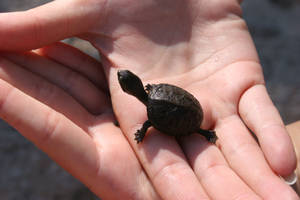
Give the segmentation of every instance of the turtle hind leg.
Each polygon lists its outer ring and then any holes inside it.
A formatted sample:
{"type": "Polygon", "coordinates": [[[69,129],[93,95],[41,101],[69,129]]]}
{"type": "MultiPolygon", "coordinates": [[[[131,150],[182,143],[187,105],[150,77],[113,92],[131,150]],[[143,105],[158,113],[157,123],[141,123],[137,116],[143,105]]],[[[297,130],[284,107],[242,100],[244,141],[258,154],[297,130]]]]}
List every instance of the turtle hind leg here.
{"type": "Polygon", "coordinates": [[[216,141],[218,138],[215,132],[216,131],[210,130],[199,129],[198,132],[198,133],[202,135],[210,142],[214,144],[216,143],[216,141]]]}
{"type": "Polygon", "coordinates": [[[135,139],[137,142],[138,143],[142,142],[142,141],[144,138],[148,128],[153,125],[151,123],[148,119],[147,121],[145,121],[141,129],[137,130],[137,132],[135,134],[135,139]]]}

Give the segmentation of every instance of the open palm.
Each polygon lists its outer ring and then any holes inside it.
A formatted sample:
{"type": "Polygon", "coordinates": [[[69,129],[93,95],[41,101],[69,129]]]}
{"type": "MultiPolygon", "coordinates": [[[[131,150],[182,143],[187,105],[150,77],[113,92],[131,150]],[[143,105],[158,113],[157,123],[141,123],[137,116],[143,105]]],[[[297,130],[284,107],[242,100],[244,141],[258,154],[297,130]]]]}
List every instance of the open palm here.
{"type": "Polygon", "coordinates": [[[38,54],[3,54],[7,58],[2,62],[1,79],[1,97],[2,107],[0,115],[29,139],[33,141],[56,161],[91,188],[94,192],[105,199],[236,199],[297,199],[295,194],[275,173],[285,176],[291,173],[295,167],[295,158],[290,140],[287,135],[282,122],[267,94],[259,62],[244,21],[240,18],[241,12],[237,1],[159,1],[153,0],[141,1],[110,1],[90,0],[88,1],[59,1],[22,13],[2,14],[0,42],[3,50],[22,50],[36,48],[69,36],[76,35],[91,42],[99,51],[102,56],[104,74],[96,61],[65,45],[57,44],[43,48],[38,54]],[[171,83],[187,89],[199,100],[204,110],[204,121],[201,128],[214,128],[219,138],[216,146],[209,144],[199,135],[189,136],[178,141],[151,128],[142,144],[136,144],[133,134],[147,118],[144,105],[122,91],[117,81],[117,70],[120,68],[130,69],[141,77],[144,83],[171,83]],[[253,138],[248,127],[257,135],[261,149],[253,138]],[[10,37],[23,34],[22,40],[10,37]],[[15,20],[15,23],[4,23],[6,19],[15,20]],[[114,125],[116,118],[120,124],[120,128],[114,125]]]}

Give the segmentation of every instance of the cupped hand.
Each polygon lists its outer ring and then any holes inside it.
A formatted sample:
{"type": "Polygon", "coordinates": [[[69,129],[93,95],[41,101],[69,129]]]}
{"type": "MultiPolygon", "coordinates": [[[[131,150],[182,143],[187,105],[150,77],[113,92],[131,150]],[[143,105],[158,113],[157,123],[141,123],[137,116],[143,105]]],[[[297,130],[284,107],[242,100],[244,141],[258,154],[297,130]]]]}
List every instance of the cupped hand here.
{"type": "Polygon", "coordinates": [[[0,102],[1,107],[0,116],[46,153],[59,164],[88,187],[97,195],[104,199],[160,199],[152,186],[150,181],[125,137],[116,123],[105,78],[99,62],[68,45],[57,43],[34,52],[16,53],[0,53],[0,102]]]}
{"type": "MultiPolygon", "coordinates": [[[[110,1],[92,0],[86,1],[57,1],[25,12],[1,14],[0,23],[0,42],[2,50],[24,50],[40,47],[64,38],[75,35],[91,42],[100,52],[111,98],[113,110],[125,137],[121,133],[120,129],[113,125],[113,116],[104,76],[91,71],[87,74],[86,62],[73,62],[76,56],[60,54],[53,57],[60,62],[87,77],[90,81],[75,81],[60,71],[49,77],[53,67],[30,69],[39,75],[49,80],[68,94],[55,92],[55,97],[40,99],[39,96],[48,96],[54,89],[39,90],[33,94],[29,93],[39,87],[27,88],[15,85],[14,81],[29,81],[23,76],[5,79],[1,75],[3,91],[1,95],[2,102],[1,116],[25,135],[98,194],[105,191],[121,191],[123,195],[146,199],[157,198],[155,191],[164,199],[257,199],[299,199],[296,195],[277,175],[287,176],[294,171],[296,162],[292,145],[279,115],[267,94],[259,61],[245,23],[241,18],[241,12],[239,2],[233,0],[221,1],[176,1],[172,0],[158,1],[153,0],[141,1],[128,0],[110,1]],[[154,83],[165,82],[175,84],[188,90],[198,98],[204,110],[204,121],[201,128],[214,128],[219,138],[216,146],[209,144],[199,135],[193,135],[178,141],[151,128],[142,144],[136,144],[133,134],[147,118],[145,107],[136,99],[121,91],[116,74],[119,68],[130,69],[141,77],[144,83],[154,83]],[[251,135],[249,128],[257,136],[260,146],[251,135]],[[29,99],[21,102],[13,93],[29,99]],[[37,109],[28,111],[27,105],[37,105],[37,109]],[[124,187],[124,181],[129,181],[128,188],[124,187]],[[87,164],[92,170],[84,171],[87,164]],[[119,171],[122,164],[125,171],[119,171]],[[74,99],[67,102],[63,98],[74,99]],[[51,99],[57,103],[51,105],[51,99]],[[70,151],[70,155],[61,154],[70,151]],[[81,93],[86,90],[88,95],[81,93]],[[75,128],[82,131],[80,134],[75,128]]],[[[20,60],[18,56],[9,56],[9,59],[21,65],[28,62],[28,57],[20,60]]],[[[47,48],[42,51],[48,57],[49,52],[47,48]]],[[[100,66],[92,68],[100,70],[100,66]]]]}

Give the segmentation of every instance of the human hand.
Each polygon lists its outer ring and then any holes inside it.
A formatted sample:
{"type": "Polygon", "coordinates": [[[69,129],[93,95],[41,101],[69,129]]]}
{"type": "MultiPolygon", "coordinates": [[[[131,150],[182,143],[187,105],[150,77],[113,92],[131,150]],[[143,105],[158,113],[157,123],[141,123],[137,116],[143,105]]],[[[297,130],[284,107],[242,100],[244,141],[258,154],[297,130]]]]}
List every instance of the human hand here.
{"type": "Polygon", "coordinates": [[[23,13],[3,14],[1,20],[9,20],[15,23],[1,23],[1,43],[5,50],[15,50],[35,48],[68,36],[77,35],[91,42],[103,55],[104,68],[108,79],[114,110],[123,131],[145,170],[157,192],[165,199],[175,199],[181,196],[196,198],[209,196],[213,199],[252,196],[257,194],[262,198],[296,199],[295,194],[272,171],[284,176],[290,174],[295,168],[295,158],[291,143],[278,114],[267,95],[261,70],[255,50],[245,24],[240,17],[241,13],[239,5],[236,1],[216,1],[212,2],[196,1],[160,1],[110,1],[108,5],[100,1],[57,1],[42,7],[23,13]],[[214,127],[219,138],[219,149],[206,143],[196,135],[186,138],[178,145],[176,141],[154,131],[149,134],[141,146],[136,145],[132,135],[146,119],[145,108],[140,104],[133,104],[137,101],[121,91],[116,78],[116,70],[121,67],[129,69],[141,76],[144,82],[169,82],[183,87],[191,92],[200,100],[205,114],[203,128],[214,127]],[[262,151],[252,138],[245,124],[258,136],[262,151]],[[19,41],[17,35],[23,35],[19,41]]]}
{"type": "Polygon", "coordinates": [[[93,191],[97,195],[104,199],[160,199],[154,190],[149,179],[143,169],[119,127],[116,126],[106,81],[100,63],[76,49],[61,43],[57,43],[34,52],[16,53],[0,53],[0,97],[1,107],[0,116],[46,153],[54,160],[93,191]]]}
{"type": "Polygon", "coordinates": [[[293,185],[293,187],[299,196],[300,192],[300,181],[299,183],[300,175],[299,163],[300,161],[300,133],[300,120],[298,121],[297,121],[287,125],[286,127],[288,131],[289,135],[290,135],[294,145],[295,151],[297,156],[297,160],[298,166],[296,170],[297,180],[296,184],[293,185]]]}

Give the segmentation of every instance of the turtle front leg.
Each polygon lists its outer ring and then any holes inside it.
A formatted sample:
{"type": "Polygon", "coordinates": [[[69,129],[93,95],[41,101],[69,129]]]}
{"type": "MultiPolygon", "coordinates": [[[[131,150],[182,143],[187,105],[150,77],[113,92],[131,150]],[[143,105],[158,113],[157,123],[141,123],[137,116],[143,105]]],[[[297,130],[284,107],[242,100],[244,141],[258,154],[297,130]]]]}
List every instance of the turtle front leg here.
{"type": "Polygon", "coordinates": [[[137,132],[135,134],[135,140],[138,142],[136,143],[142,142],[143,138],[144,138],[148,128],[152,125],[150,121],[148,120],[146,121],[145,121],[141,129],[137,130],[137,132]]]}
{"type": "Polygon", "coordinates": [[[208,130],[200,129],[199,128],[198,133],[202,135],[210,142],[214,144],[215,144],[215,143],[218,138],[216,135],[215,131],[211,130],[208,130]]]}

